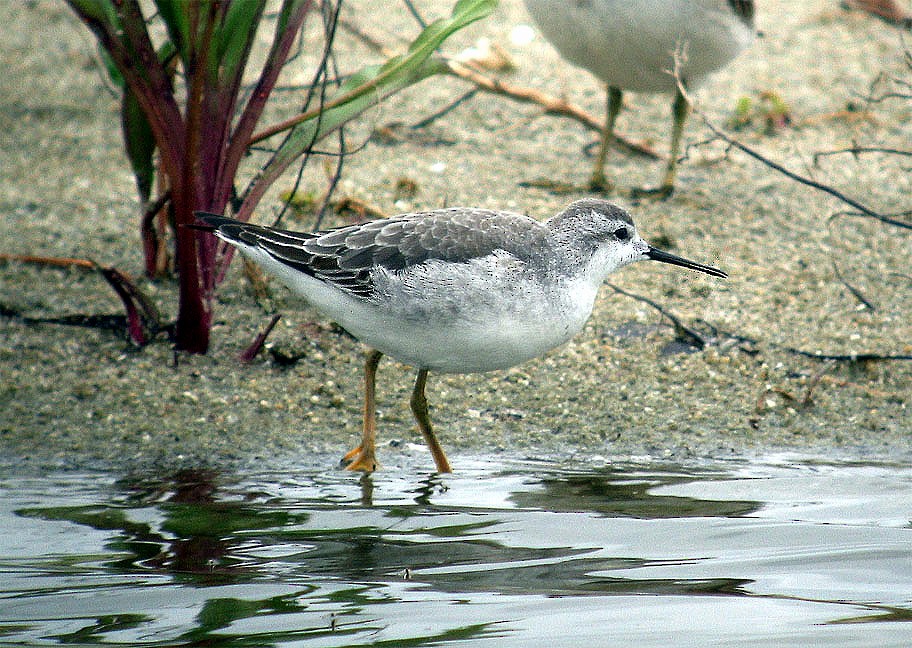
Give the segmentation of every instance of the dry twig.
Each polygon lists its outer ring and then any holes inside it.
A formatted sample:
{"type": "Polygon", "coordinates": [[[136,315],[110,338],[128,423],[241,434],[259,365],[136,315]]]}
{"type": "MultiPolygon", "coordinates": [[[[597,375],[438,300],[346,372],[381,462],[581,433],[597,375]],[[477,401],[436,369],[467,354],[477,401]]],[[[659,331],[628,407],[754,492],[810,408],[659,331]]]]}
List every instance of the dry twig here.
{"type": "Polygon", "coordinates": [[[868,13],[875,16],[888,23],[908,28],[912,26],[912,14],[895,0],[843,0],[842,5],[848,9],[857,9],[868,13]]]}
{"type": "Polygon", "coordinates": [[[647,304],[653,307],[671,322],[677,339],[684,343],[701,350],[707,345],[706,339],[696,331],[684,325],[679,318],[656,302],[646,297],[633,293],[627,291],[609,282],[605,283],[616,292],[647,304]]]}
{"type": "MultiPolygon", "coordinates": [[[[518,86],[483,73],[459,61],[448,58],[447,62],[450,74],[473,84],[483,91],[507,97],[519,102],[537,104],[543,108],[544,114],[571,118],[592,130],[600,132],[603,127],[602,121],[563,98],[553,96],[534,88],[518,86]]],[[[661,155],[647,145],[634,142],[616,133],[614,139],[626,150],[654,159],[661,159],[661,155]]]]}
{"type": "MultiPolygon", "coordinates": [[[[423,119],[413,127],[424,127],[459,104],[474,96],[478,90],[506,97],[521,103],[530,103],[542,106],[544,114],[573,119],[593,131],[601,131],[603,124],[601,120],[563,98],[553,96],[538,89],[518,86],[487,74],[476,68],[453,58],[446,58],[446,62],[449,74],[472,84],[476,89],[457,99],[454,104],[429,117],[423,119]]],[[[364,43],[371,50],[387,56],[392,55],[392,50],[350,21],[341,18],[338,24],[364,43]]],[[[615,134],[616,143],[628,151],[654,159],[662,159],[661,155],[646,144],[634,142],[621,135],[615,134]]]]}
{"type": "Polygon", "coordinates": [[[679,71],[680,67],[680,59],[676,53],[674,75],[679,89],[689,105],[692,111],[717,138],[725,142],[728,146],[739,150],[770,168],[795,181],[828,194],[858,210],[858,215],[869,217],[889,225],[906,229],[912,229],[912,223],[896,219],[876,212],[855,199],[832,187],[797,173],[789,169],[725,133],[722,129],[715,125],[703,111],[694,103],[681,80],[679,71]]]}
{"type": "Polygon", "coordinates": [[[875,305],[863,295],[861,291],[849,283],[842,275],[835,260],[832,263],[836,278],[839,280],[864,307],[872,311],[876,310],[875,305]]]}

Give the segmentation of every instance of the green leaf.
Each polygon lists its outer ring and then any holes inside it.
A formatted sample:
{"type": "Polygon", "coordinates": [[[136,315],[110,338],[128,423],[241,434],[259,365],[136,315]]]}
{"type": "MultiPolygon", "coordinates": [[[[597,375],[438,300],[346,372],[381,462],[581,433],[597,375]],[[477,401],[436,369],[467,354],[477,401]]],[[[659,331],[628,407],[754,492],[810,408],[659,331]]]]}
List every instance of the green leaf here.
{"type": "Polygon", "coordinates": [[[150,197],[155,176],[154,155],[156,147],[153,131],[145,114],[135,96],[128,88],[124,87],[121,109],[122,130],[126,152],[136,180],[137,188],[142,204],[146,203],[150,197]]]}
{"type": "Polygon", "coordinates": [[[108,50],[103,47],[99,43],[98,50],[99,56],[112,83],[122,89],[125,85],[125,81],[123,76],[117,67],[108,50]]]}
{"type": "Polygon", "coordinates": [[[192,37],[190,33],[190,19],[189,12],[192,5],[186,0],[156,0],[155,2],[159,15],[164,23],[170,40],[183,60],[189,60],[189,48],[192,42],[192,37]]]}
{"type": "Polygon", "coordinates": [[[111,25],[118,22],[115,8],[112,0],[67,0],[68,4],[85,20],[91,20],[100,23],[111,25]]]}
{"type": "Polygon", "coordinates": [[[235,2],[229,5],[227,12],[221,24],[217,29],[214,40],[215,46],[214,50],[215,58],[214,62],[221,71],[218,75],[224,79],[231,79],[244,72],[240,69],[245,63],[264,9],[264,3],[259,1],[246,0],[239,2],[235,2]]]}

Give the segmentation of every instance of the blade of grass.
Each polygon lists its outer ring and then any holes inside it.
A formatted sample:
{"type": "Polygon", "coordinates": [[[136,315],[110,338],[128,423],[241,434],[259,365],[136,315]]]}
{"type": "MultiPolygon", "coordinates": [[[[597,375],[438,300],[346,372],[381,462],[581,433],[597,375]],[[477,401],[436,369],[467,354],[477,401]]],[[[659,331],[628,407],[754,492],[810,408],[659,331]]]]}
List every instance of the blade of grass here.
{"type": "Polygon", "coordinates": [[[189,56],[189,49],[192,39],[190,33],[190,26],[188,18],[188,4],[186,0],[155,0],[155,5],[168,33],[170,41],[176,48],[182,60],[187,60],[189,56]]]}
{"type": "Polygon", "coordinates": [[[155,175],[154,162],[154,153],[156,146],[151,127],[134,94],[129,88],[124,88],[121,106],[121,122],[126,152],[135,178],[142,205],[146,204],[150,198],[155,175]]]}

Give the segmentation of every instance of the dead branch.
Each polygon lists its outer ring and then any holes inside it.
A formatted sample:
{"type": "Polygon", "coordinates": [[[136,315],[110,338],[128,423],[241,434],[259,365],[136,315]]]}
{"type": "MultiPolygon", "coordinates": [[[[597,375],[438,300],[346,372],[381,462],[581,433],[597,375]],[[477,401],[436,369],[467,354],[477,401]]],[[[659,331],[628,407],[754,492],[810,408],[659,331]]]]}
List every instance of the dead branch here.
{"type": "Polygon", "coordinates": [[[650,305],[670,321],[675,331],[676,338],[682,342],[701,350],[706,347],[707,343],[706,339],[696,331],[684,325],[679,318],[656,302],[644,296],[629,292],[609,282],[605,284],[618,293],[627,296],[650,305]]]}
{"type": "Polygon", "coordinates": [[[894,361],[901,360],[905,361],[912,360],[912,354],[883,354],[871,352],[857,352],[842,354],[830,354],[815,352],[811,352],[787,346],[778,346],[783,350],[789,353],[811,359],[825,362],[830,361],[842,362],[856,364],[870,362],[894,361]]]}
{"type": "MultiPolygon", "coordinates": [[[[562,98],[553,96],[534,88],[518,86],[488,75],[454,59],[446,59],[449,74],[473,84],[483,91],[509,98],[522,103],[531,103],[543,107],[544,114],[570,118],[582,124],[591,130],[600,131],[603,127],[603,121],[562,98]]],[[[647,145],[635,142],[615,133],[615,140],[626,150],[654,159],[662,159],[661,155],[647,145]]]]}
{"type": "Polygon", "coordinates": [[[425,128],[438,119],[444,116],[459,106],[475,97],[480,90],[476,87],[463,94],[439,110],[415,123],[410,128],[417,129],[425,128]]]}
{"type": "MultiPolygon", "coordinates": [[[[449,74],[474,85],[476,91],[482,91],[506,97],[521,103],[532,103],[542,107],[546,115],[571,118],[589,129],[598,132],[603,128],[603,121],[562,98],[553,96],[537,89],[518,86],[489,75],[474,67],[453,58],[445,58],[449,74]]],[[[370,49],[387,57],[392,56],[392,50],[357,25],[346,19],[339,19],[339,25],[361,41],[370,49]]],[[[625,150],[654,159],[662,159],[661,155],[648,145],[631,141],[623,136],[615,133],[615,141],[625,150]]],[[[415,127],[426,126],[456,106],[451,106],[422,120],[415,127]]],[[[456,100],[456,105],[475,95],[471,93],[456,100]]]]}
{"type": "Polygon", "coordinates": [[[808,381],[804,396],[802,398],[799,402],[801,409],[808,409],[813,403],[813,393],[818,384],[820,383],[825,374],[831,370],[835,363],[833,361],[829,361],[822,366],[812,375],[808,381]]]}
{"type": "Polygon", "coordinates": [[[861,291],[849,283],[848,282],[841,273],[835,260],[832,263],[836,278],[840,281],[863,306],[872,311],[876,310],[876,308],[872,302],[865,297],[861,291]]]}
{"type": "Polygon", "coordinates": [[[886,224],[905,229],[912,229],[912,223],[898,220],[874,211],[857,200],[832,187],[792,171],[736,139],[728,135],[711,121],[707,115],[694,103],[681,80],[679,55],[675,54],[674,75],[679,91],[686,100],[692,111],[717,138],[723,141],[731,147],[739,150],[772,169],[791,179],[830,195],[858,210],[860,215],[877,220],[886,224]]]}
{"type": "Polygon", "coordinates": [[[906,156],[912,156],[912,150],[907,150],[882,147],[855,146],[846,148],[827,151],[822,151],[814,153],[813,158],[814,167],[819,166],[820,159],[831,156],[846,154],[850,154],[854,157],[857,158],[865,154],[880,154],[906,156]]]}
{"type": "MultiPolygon", "coordinates": [[[[715,327],[707,323],[713,330],[715,340],[709,340],[694,330],[686,326],[673,314],[656,302],[648,298],[622,289],[609,282],[605,283],[614,291],[652,306],[671,322],[678,339],[697,348],[702,349],[720,339],[731,340],[737,343],[739,349],[752,355],[757,353],[756,349],[760,346],[760,342],[754,338],[726,332],[719,333],[715,327]]],[[[904,361],[912,361],[912,354],[884,354],[873,352],[854,352],[839,354],[832,354],[808,351],[790,346],[768,342],[767,346],[795,355],[827,363],[840,363],[859,364],[871,362],[904,361]]]]}
{"type": "Polygon", "coordinates": [[[5,261],[10,261],[44,266],[65,268],[72,267],[93,271],[97,271],[99,265],[92,260],[66,257],[47,257],[32,255],[24,255],[4,253],[0,253],[0,260],[5,261]]]}
{"type": "Polygon", "coordinates": [[[912,27],[912,14],[907,10],[901,6],[894,0],[843,0],[842,6],[847,9],[857,9],[868,13],[880,19],[889,24],[907,28],[912,27]]]}

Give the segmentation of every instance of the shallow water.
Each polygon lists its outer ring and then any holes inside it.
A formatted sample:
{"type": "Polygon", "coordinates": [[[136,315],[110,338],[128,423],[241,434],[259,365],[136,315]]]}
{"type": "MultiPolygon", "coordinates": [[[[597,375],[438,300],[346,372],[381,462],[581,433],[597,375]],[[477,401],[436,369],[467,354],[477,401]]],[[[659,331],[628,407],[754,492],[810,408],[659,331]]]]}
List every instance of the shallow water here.
{"type": "Polygon", "coordinates": [[[912,467],[881,464],[821,463],[785,459],[682,466],[643,462],[580,470],[578,465],[528,462],[505,465],[458,458],[459,474],[442,478],[390,467],[366,479],[339,471],[293,471],[245,477],[187,472],[168,480],[118,479],[106,474],[63,474],[50,477],[9,477],[0,481],[0,645],[257,646],[717,646],[912,646],[912,467]]]}

